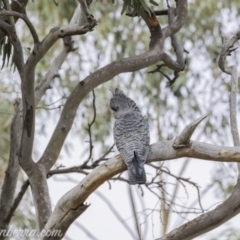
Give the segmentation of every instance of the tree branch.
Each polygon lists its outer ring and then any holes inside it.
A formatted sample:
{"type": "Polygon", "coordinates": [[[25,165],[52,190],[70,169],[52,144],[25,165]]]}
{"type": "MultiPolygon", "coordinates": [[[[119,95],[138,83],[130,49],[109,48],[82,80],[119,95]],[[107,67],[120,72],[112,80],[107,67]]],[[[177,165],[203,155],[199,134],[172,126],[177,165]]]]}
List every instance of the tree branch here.
{"type": "MultiPolygon", "coordinates": [[[[49,171],[56,161],[58,157],[66,137],[71,128],[78,107],[81,102],[91,90],[103,83],[108,81],[120,73],[136,71],[142,69],[151,65],[158,61],[162,60],[163,54],[162,48],[164,39],[160,38],[156,43],[154,47],[147,52],[137,56],[125,58],[115,61],[100,69],[90,75],[80,82],[73,91],[68,98],[62,111],[61,116],[52,136],[49,143],[42,156],[40,160],[46,167],[47,171],[49,171]]],[[[180,11],[182,10],[185,14],[183,15],[185,19],[187,11],[184,11],[185,8],[179,7],[180,11]]],[[[188,4],[186,0],[180,0],[180,5],[188,4]]]]}
{"type": "MultiPolygon", "coordinates": [[[[10,5],[10,9],[12,9],[12,11],[19,12],[21,13],[25,11],[25,7],[27,6],[28,2],[28,0],[19,0],[17,1],[12,1],[10,5]]],[[[0,32],[0,42],[6,35],[6,33],[1,31],[0,32]]],[[[3,20],[3,21],[7,21],[6,17],[0,17],[0,21],[3,20]]],[[[15,18],[15,23],[18,19],[19,18],[15,18]]]]}
{"type": "MultiPolygon", "coordinates": [[[[59,201],[47,224],[46,225],[46,229],[52,230],[57,229],[61,229],[60,226],[64,225],[67,231],[68,219],[68,215],[71,215],[73,210],[71,209],[77,209],[82,206],[90,194],[95,191],[98,187],[106,181],[110,179],[115,175],[127,169],[120,155],[117,156],[112,158],[103,164],[96,168],[90,173],[75,187],[63,196],[59,201]]],[[[175,149],[172,147],[175,140],[158,142],[151,145],[151,149],[148,158],[147,162],[170,160],[178,158],[186,157],[197,158],[205,160],[221,161],[228,162],[240,162],[240,147],[229,147],[217,146],[209,144],[198,142],[192,141],[190,148],[185,148],[175,149]]],[[[74,217],[78,217],[77,215],[74,217]]]]}
{"type": "Polygon", "coordinates": [[[90,3],[88,3],[92,1],[87,0],[89,1],[85,0],[78,0],[81,6],[81,8],[87,20],[87,21],[90,25],[95,22],[96,22],[96,21],[91,13],[90,14],[89,7],[90,3]]]}
{"type": "Polygon", "coordinates": [[[1,15],[4,16],[14,16],[20,18],[25,22],[29,29],[33,38],[34,42],[34,44],[38,43],[39,41],[39,39],[36,31],[33,25],[29,19],[28,18],[26,14],[25,12],[25,14],[12,11],[7,11],[3,9],[3,10],[0,11],[0,17],[1,15]]]}
{"type": "Polygon", "coordinates": [[[201,121],[205,119],[208,115],[204,115],[206,116],[201,117],[187,125],[180,134],[175,140],[173,146],[174,148],[189,147],[190,143],[190,139],[197,126],[198,126],[201,121]]]}
{"type": "MultiPolygon", "coordinates": [[[[20,114],[22,111],[22,104],[18,104],[17,111],[12,123],[11,132],[11,136],[10,157],[7,171],[4,180],[1,197],[0,206],[0,225],[1,229],[7,229],[11,218],[17,206],[22,199],[18,196],[13,203],[13,199],[16,186],[18,172],[19,170],[18,156],[19,152],[20,142],[22,132],[18,129],[22,124],[22,114],[20,114]]],[[[36,105],[49,87],[50,83],[58,71],[69,52],[73,50],[73,42],[68,36],[70,44],[64,45],[63,49],[52,63],[49,70],[40,85],[36,89],[35,91],[36,105]]],[[[25,7],[28,1],[24,0],[20,0],[17,2],[13,1],[11,5],[13,11],[25,12],[25,7]]],[[[8,35],[11,34],[11,26],[3,21],[0,21],[0,28],[3,27],[5,31],[8,35]]],[[[70,23],[78,23],[80,14],[80,8],[78,7],[70,23]]],[[[18,68],[22,79],[23,79],[23,71],[18,68]]],[[[24,192],[20,191],[19,196],[23,197],[24,192]]],[[[23,61],[21,65],[22,70],[23,68],[23,61]]],[[[41,222],[46,222],[46,219],[41,222]]],[[[79,24],[81,24],[85,21],[83,21],[79,24]]],[[[1,31],[0,38],[2,35],[1,31]]],[[[17,14],[14,16],[18,16],[17,14]]],[[[17,20],[17,18],[14,19],[17,20]]]]}
{"type": "Polygon", "coordinates": [[[92,22],[92,23],[85,26],[81,27],[77,24],[73,25],[69,25],[59,28],[52,29],[45,39],[41,42],[35,45],[33,50],[28,59],[24,67],[24,76],[22,84],[22,93],[23,115],[23,130],[21,142],[20,153],[20,164],[24,170],[27,174],[32,188],[33,196],[35,202],[37,214],[38,219],[39,229],[42,230],[47,220],[51,213],[51,204],[50,197],[48,193],[48,189],[46,177],[46,168],[40,163],[35,164],[32,160],[32,152],[34,136],[35,124],[35,96],[34,92],[35,72],[35,68],[37,64],[58,39],[75,34],[83,34],[91,30],[96,24],[96,22],[92,22]]]}
{"type": "MultiPolygon", "coordinates": [[[[238,178],[236,186],[234,188],[232,193],[229,198],[219,205],[213,210],[198,217],[174,230],[168,234],[157,240],[165,240],[170,239],[175,240],[182,240],[180,239],[188,240],[192,239],[209,231],[217,227],[222,224],[236,215],[240,212],[240,203],[239,199],[240,189],[240,174],[238,174],[238,178]]],[[[227,66],[226,61],[226,57],[236,49],[232,49],[234,43],[240,39],[240,32],[230,39],[223,37],[223,43],[218,64],[221,70],[226,73],[232,76],[231,92],[230,99],[230,110],[231,130],[234,143],[235,146],[239,146],[240,144],[237,123],[236,111],[237,99],[237,71],[235,66],[227,66]]],[[[238,167],[240,171],[240,165],[238,162],[238,167]]]]}
{"type": "Polygon", "coordinates": [[[240,32],[239,32],[235,34],[235,36],[230,39],[227,38],[229,37],[222,37],[223,46],[222,47],[218,63],[220,69],[227,74],[231,75],[232,73],[232,68],[233,66],[228,67],[226,63],[226,59],[228,55],[230,55],[232,51],[236,50],[233,46],[240,38],[240,32]]]}
{"type": "Polygon", "coordinates": [[[5,220],[6,221],[10,222],[11,219],[14,213],[22,199],[25,194],[27,189],[28,189],[29,183],[29,182],[27,179],[23,184],[20,191],[14,201],[12,206],[11,207],[11,208],[6,217],[5,220]]]}
{"type": "Polygon", "coordinates": [[[190,240],[207,232],[217,227],[230,219],[236,215],[240,212],[240,201],[235,201],[239,199],[240,189],[240,182],[239,180],[233,191],[230,197],[221,204],[219,205],[213,210],[203,214],[191,221],[190,221],[175,229],[163,237],[156,239],[157,240],[169,240],[167,239],[176,240],[190,240]]]}
{"type": "MultiPolygon", "coordinates": [[[[13,118],[11,125],[10,144],[10,153],[8,165],[5,175],[2,188],[0,202],[0,231],[8,229],[9,224],[11,218],[8,217],[11,211],[12,207],[14,203],[14,195],[17,183],[18,178],[18,174],[20,167],[19,168],[18,154],[20,143],[19,139],[21,138],[21,131],[19,131],[19,122],[21,125],[22,119],[22,118],[20,114],[21,113],[21,109],[20,107],[16,107],[15,113],[16,113],[13,118]]],[[[1,236],[0,236],[1,240],[5,237],[1,236]]]]}
{"type": "MultiPolygon", "coordinates": [[[[62,65],[64,61],[67,57],[70,52],[75,50],[74,44],[75,42],[76,41],[72,39],[75,36],[69,37],[70,36],[63,38],[64,44],[62,49],[57,56],[52,62],[47,73],[46,74],[43,78],[40,84],[36,87],[35,92],[36,106],[39,101],[40,101],[41,97],[45,94],[46,90],[50,88],[50,84],[58,73],[58,72],[62,65]]],[[[80,18],[81,14],[81,10],[79,5],[74,13],[72,18],[69,24],[79,24],[77,25],[82,26],[87,23],[86,22],[84,18],[80,18]]],[[[89,5],[90,5],[92,1],[89,1],[89,5]]]]}
{"type": "Polygon", "coordinates": [[[185,19],[187,15],[188,9],[188,1],[186,0],[178,0],[177,3],[177,17],[173,23],[173,24],[170,25],[166,27],[162,30],[164,38],[171,36],[179,31],[182,27],[184,23],[185,19]]]}
{"type": "Polygon", "coordinates": [[[137,234],[138,238],[136,239],[141,240],[142,240],[142,236],[140,227],[137,215],[137,212],[135,204],[134,198],[131,187],[132,186],[128,185],[129,195],[130,204],[132,211],[134,219],[135,227],[137,234]]]}
{"type": "MultiPolygon", "coordinates": [[[[10,15],[9,17],[9,21],[12,28],[12,31],[15,32],[16,32],[15,26],[15,22],[13,16],[10,15]]],[[[11,11],[11,7],[9,3],[9,0],[3,0],[5,1],[6,9],[9,11],[11,11]]]]}

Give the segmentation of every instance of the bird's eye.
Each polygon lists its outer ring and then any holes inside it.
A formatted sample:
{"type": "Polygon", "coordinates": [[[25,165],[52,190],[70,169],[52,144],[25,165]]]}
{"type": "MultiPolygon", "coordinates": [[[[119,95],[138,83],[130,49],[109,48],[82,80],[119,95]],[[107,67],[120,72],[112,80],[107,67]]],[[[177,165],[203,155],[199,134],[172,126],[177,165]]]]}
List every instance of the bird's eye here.
{"type": "Polygon", "coordinates": [[[119,107],[117,105],[116,107],[112,107],[112,110],[116,112],[118,111],[119,107]]]}

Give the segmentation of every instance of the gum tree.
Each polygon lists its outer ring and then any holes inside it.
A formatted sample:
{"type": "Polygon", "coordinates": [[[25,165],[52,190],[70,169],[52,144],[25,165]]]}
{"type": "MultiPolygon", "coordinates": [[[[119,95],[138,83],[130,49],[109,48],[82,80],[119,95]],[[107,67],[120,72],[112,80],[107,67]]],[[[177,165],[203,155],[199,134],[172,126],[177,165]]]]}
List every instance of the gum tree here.
{"type": "MultiPolygon", "coordinates": [[[[92,143],[91,136],[91,126],[94,122],[96,115],[95,111],[93,120],[89,125],[90,145],[89,143],[90,156],[77,167],[58,169],[52,169],[58,158],[67,136],[72,127],[78,109],[83,101],[91,91],[122,73],[135,72],[153,65],[157,64],[151,74],[162,73],[171,86],[178,81],[179,73],[184,70],[186,62],[184,56],[185,51],[176,34],[183,28],[188,11],[188,0],[176,0],[176,6],[172,7],[167,3],[167,10],[153,10],[143,1],[124,1],[122,11],[133,21],[137,18],[147,26],[150,36],[150,43],[145,43],[148,49],[139,54],[117,59],[98,69],[79,81],[67,97],[54,131],[43,153],[37,161],[33,161],[33,147],[35,127],[36,106],[46,93],[68,55],[75,50],[75,35],[91,34],[98,23],[90,9],[92,0],[80,0],[72,18],[67,26],[53,26],[47,35],[41,41],[33,23],[26,14],[26,8],[28,1],[21,0],[10,3],[6,1],[1,11],[0,30],[4,59],[9,57],[8,47],[13,46],[13,54],[12,59],[21,80],[21,99],[15,102],[15,114],[12,121],[9,161],[2,189],[0,203],[0,225],[2,230],[8,229],[12,216],[30,184],[35,205],[38,227],[39,231],[48,230],[60,230],[64,234],[75,219],[79,217],[90,206],[85,203],[88,197],[101,185],[126,169],[120,155],[116,156],[102,163],[104,156],[93,162],[91,160],[92,143]],[[48,189],[47,178],[55,174],[62,174],[72,172],[80,172],[87,173],[86,176],[72,189],[63,196],[52,211],[51,202],[48,189]],[[47,73],[37,85],[36,81],[36,67],[41,60],[45,58],[48,51],[62,38],[63,43],[56,57],[52,60],[47,73]],[[30,31],[33,41],[33,45],[28,56],[24,56],[22,44],[18,36],[18,29],[16,23],[18,19],[22,19],[30,31]],[[24,171],[28,178],[14,200],[18,174],[21,167],[24,171]],[[171,39],[171,45],[175,55],[166,53],[164,44],[167,39],[171,39]],[[172,71],[173,77],[169,77],[161,70],[164,66],[172,71]],[[158,16],[165,16],[168,20],[166,26],[162,26],[158,16]]],[[[237,103],[237,70],[235,66],[227,66],[226,57],[235,50],[234,45],[240,38],[239,32],[231,38],[223,38],[223,42],[218,63],[221,70],[231,76],[232,82],[229,114],[231,122],[231,131],[235,147],[224,147],[191,140],[191,136],[198,125],[207,115],[194,120],[183,129],[181,133],[172,139],[160,141],[151,145],[151,149],[147,162],[151,167],[153,162],[160,162],[186,157],[219,162],[239,162],[240,150],[236,115],[237,103]]],[[[159,239],[191,239],[215,228],[238,214],[240,210],[240,185],[239,178],[230,196],[213,210],[202,214],[198,217],[174,230],[159,239]]],[[[59,239],[53,238],[43,237],[43,239],[59,239]]],[[[123,180],[119,176],[118,180],[123,180]]]]}

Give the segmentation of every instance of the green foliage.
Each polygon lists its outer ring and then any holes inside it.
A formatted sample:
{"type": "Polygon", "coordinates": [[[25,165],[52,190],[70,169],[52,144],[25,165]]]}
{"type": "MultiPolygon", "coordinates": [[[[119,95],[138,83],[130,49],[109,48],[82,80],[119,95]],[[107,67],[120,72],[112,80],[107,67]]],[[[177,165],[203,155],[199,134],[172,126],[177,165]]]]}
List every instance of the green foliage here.
{"type": "Polygon", "coordinates": [[[1,69],[3,69],[3,67],[8,66],[10,57],[12,56],[12,46],[8,39],[6,37],[4,38],[0,41],[0,55],[2,58],[2,65],[1,69]]]}
{"type": "MultiPolygon", "coordinates": [[[[150,16],[151,12],[150,9],[146,3],[145,0],[124,0],[123,6],[121,12],[122,15],[128,9],[132,9],[134,10],[130,13],[134,16],[136,15],[140,17],[141,11],[146,11],[150,16]]],[[[153,5],[158,6],[158,3],[153,0],[148,1],[153,5]]]]}

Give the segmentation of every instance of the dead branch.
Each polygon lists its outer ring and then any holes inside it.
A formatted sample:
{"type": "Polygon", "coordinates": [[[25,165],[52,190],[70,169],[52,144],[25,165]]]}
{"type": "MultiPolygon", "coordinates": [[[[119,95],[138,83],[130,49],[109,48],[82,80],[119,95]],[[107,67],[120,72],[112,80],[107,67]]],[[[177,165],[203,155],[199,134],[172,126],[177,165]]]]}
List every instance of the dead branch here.
{"type": "MultiPolygon", "coordinates": [[[[60,229],[59,226],[66,225],[68,221],[68,215],[72,213],[72,209],[76,209],[84,203],[90,194],[98,188],[102,184],[106,181],[110,179],[115,175],[125,170],[126,170],[126,166],[122,160],[121,156],[117,156],[112,158],[103,164],[96,168],[83,179],[80,183],[61,198],[58,203],[47,224],[46,223],[46,228],[51,230],[56,229],[60,229]],[[62,221],[59,224],[59,219],[62,221]]],[[[150,154],[149,154],[147,162],[169,160],[184,157],[188,157],[202,159],[206,160],[223,161],[233,161],[237,162],[240,161],[240,147],[227,147],[217,146],[209,144],[198,142],[191,141],[193,142],[189,148],[184,148],[176,149],[172,147],[174,140],[169,140],[156,143],[151,146],[150,154]]],[[[192,131],[190,127],[190,132],[192,131]]]]}
{"type": "Polygon", "coordinates": [[[199,118],[186,126],[183,130],[175,140],[173,146],[174,148],[189,147],[190,143],[190,139],[193,133],[200,122],[208,116],[209,115],[205,115],[205,116],[199,118]]]}

